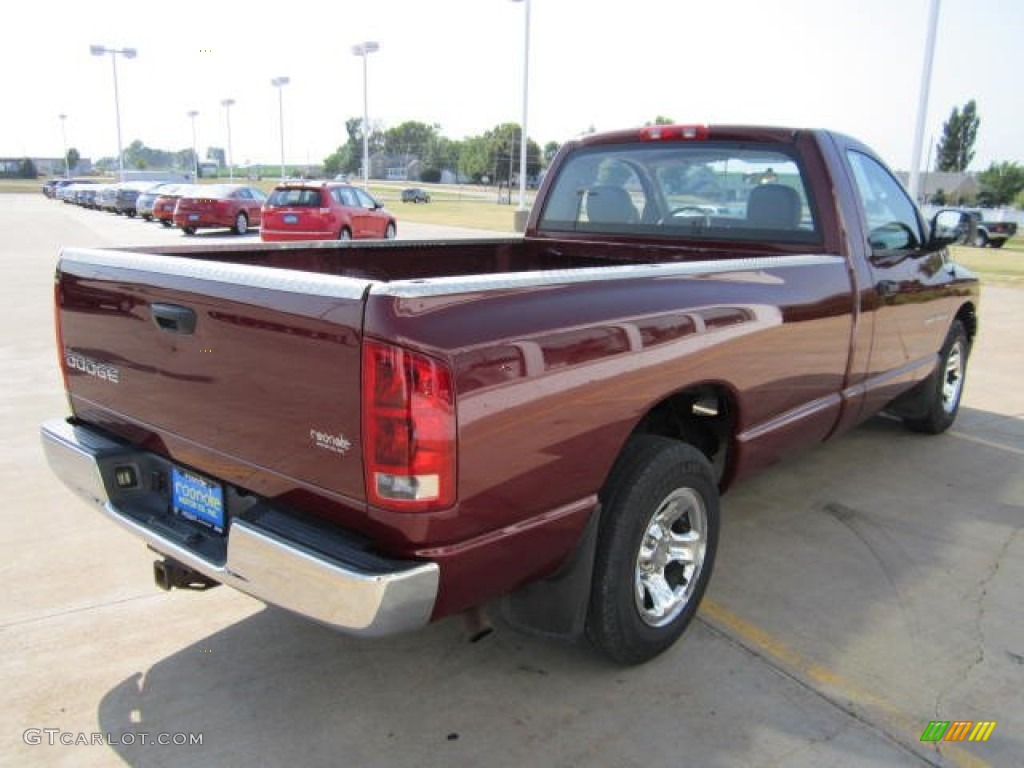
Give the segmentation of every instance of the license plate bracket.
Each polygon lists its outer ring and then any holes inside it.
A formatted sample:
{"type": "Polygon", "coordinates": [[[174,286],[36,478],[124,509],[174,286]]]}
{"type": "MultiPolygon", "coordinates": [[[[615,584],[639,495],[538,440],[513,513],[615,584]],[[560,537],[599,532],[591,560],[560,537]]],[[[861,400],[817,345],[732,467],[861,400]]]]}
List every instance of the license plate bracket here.
{"type": "Polygon", "coordinates": [[[226,518],[223,487],[218,483],[177,467],[172,467],[172,508],[177,515],[211,529],[220,534],[224,534],[226,518]]]}

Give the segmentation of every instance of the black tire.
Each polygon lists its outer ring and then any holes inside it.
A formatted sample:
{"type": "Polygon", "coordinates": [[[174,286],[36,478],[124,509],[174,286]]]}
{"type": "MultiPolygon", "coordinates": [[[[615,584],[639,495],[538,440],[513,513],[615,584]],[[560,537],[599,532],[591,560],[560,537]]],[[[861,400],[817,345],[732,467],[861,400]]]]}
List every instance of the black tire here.
{"type": "Polygon", "coordinates": [[[966,376],[966,369],[970,348],[965,328],[960,320],[956,319],[953,323],[941,350],[939,363],[935,372],[923,384],[927,388],[925,416],[918,418],[904,418],[904,425],[912,431],[930,434],[938,434],[948,429],[955,421],[959,408],[966,376]]]}
{"type": "Polygon", "coordinates": [[[190,236],[195,235],[197,228],[190,226],[182,226],[182,230],[185,235],[190,236]]]}
{"type": "Polygon", "coordinates": [[[994,240],[989,242],[990,246],[997,249],[1002,248],[1006,241],[1005,239],[1003,240],[994,240]]]}
{"type": "Polygon", "coordinates": [[[162,226],[170,228],[172,226],[172,222],[166,219],[160,219],[160,222],[162,226]]]}
{"type": "Polygon", "coordinates": [[[244,235],[248,230],[248,218],[244,212],[240,212],[236,216],[232,230],[237,235],[244,235]]]}
{"type": "Polygon", "coordinates": [[[719,531],[719,496],[711,464],[695,447],[663,437],[644,435],[631,438],[616,463],[601,494],[603,508],[585,633],[593,645],[613,661],[623,664],[640,664],[667,650],[679,637],[695,615],[712,572],[719,531]],[[693,548],[680,560],[672,557],[666,548],[674,535],[677,548],[693,548]],[[652,586],[666,601],[659,607],[652,586]]]}
{"type": "Polygon", "coordinates": [[[978,232],[975,236],[972,244],[976,247],[983,248],[989,244],[989,240],[984,232],[978,232]]]}

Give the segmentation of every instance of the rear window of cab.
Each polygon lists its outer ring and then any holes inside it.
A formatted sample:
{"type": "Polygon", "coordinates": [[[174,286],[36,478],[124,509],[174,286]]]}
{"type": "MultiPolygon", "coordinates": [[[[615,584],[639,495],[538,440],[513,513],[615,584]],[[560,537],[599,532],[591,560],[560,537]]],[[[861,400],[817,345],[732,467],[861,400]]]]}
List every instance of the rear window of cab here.
{"type": "Polygon", "coordinates": [[[275,189],[268,198],[267,205],[277,207],[319,207],[321,203],[321,194],[319,189],[299,188],[275,189]]]}
{"type": "Polygon", "coordinates": [[[708,141],[671,143],[656,147],[647,142],[584,147],[569,156],[549,192],[539,223],[540,230],[560,232],[594,232],[678,239],[820,243],[821,235],[801,165],[789,145],[708,141]]]}

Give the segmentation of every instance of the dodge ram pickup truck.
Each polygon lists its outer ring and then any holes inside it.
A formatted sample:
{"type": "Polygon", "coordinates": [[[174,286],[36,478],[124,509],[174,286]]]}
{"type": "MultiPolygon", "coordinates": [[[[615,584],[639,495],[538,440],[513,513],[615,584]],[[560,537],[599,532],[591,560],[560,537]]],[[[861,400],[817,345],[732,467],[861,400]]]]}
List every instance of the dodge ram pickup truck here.
{"type": "Polygon", "coordinates": [[[62,482],[159,553],[154,572],[159,586],[204,588],[218,582],[354,635],[380,637],[461,613],[480,627],[484,608],[511,623],[553,637],[586,638],[617,663],[640,663],[669,648],[693,618],[712,572],[720,526],[720,494],[743,477],[843,432],[886,408],[919,433],[941,433],[957,415],[978,314],[978,281],[951,260],[946,245],[884,164],[857,140],[824,130],[672,125],[594,135],[562,146],[545,179],[522,237],[437,242],[311,243],[61,250],[55,280],[57,346],[71,414],[41,427],[47,459],[62,482]]]}
{"type": "Polygon", "coordinates": [[[1005,243],[1017,233],[1017,222],[1002,220],[986,220],[982,211],[954,209],[945,209],[934,214],[938,232],[945,236],[956,237],[955,242],[982,248],[989,246],[993,248],[1002,248],[1005,243]]]}

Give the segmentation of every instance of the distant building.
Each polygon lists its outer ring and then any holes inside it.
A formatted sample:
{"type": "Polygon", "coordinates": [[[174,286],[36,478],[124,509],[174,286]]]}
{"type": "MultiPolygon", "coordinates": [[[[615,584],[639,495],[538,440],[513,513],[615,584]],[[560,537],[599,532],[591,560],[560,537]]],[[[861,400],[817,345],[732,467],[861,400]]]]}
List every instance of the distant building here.
{"type": "Polygon", "coordinates": [[[418,181],[420,177],[421,164],[418,156],[410,154],[400,154],[394,155],[382,153],[376,153],[370,157],[370,178],[397,181],[418,181]]]}
{"type": "MultiPolygon", "coordinates": [[[[920,175],[922,203],[931,203],[941,190],[948,204],[972,203],[981,189],[974,173],[930,172],[925,172],[920,175]]],[[[897,172],[896,175],[909,191],[909,172],[897,172]]]]}

